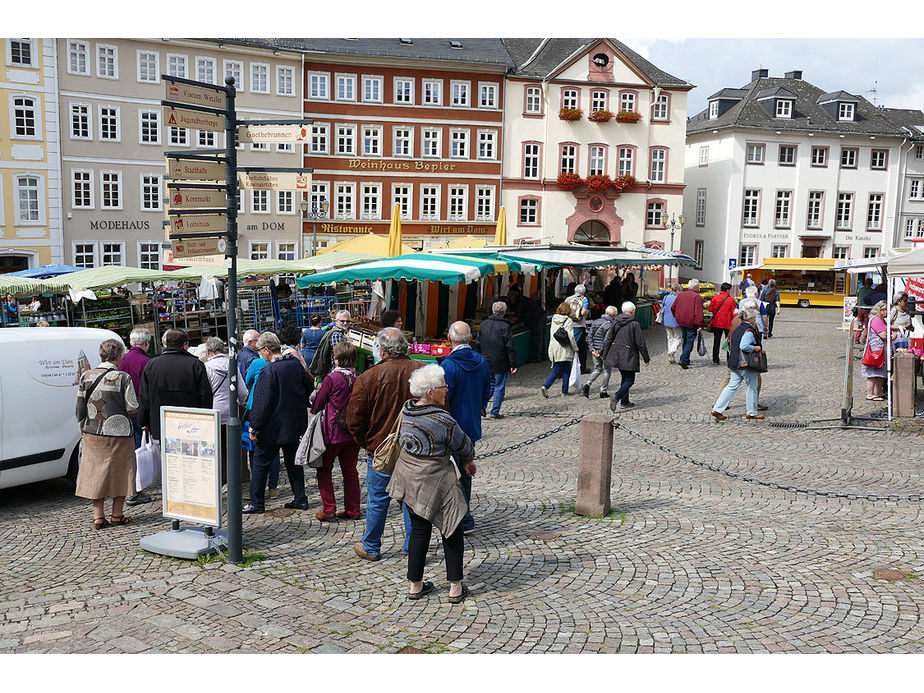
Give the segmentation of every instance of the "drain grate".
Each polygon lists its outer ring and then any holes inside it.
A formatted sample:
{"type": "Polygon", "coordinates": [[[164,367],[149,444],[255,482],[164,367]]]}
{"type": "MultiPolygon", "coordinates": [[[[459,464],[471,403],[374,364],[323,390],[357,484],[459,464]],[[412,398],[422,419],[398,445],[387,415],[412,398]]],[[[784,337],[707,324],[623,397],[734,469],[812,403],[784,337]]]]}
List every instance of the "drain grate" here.
{"type": "Polygon", "coordinates": [[[769,427],[780,428],[785,428],[792,429],[805,428],[809,425],[805,423],[772,422],[771,422],[769,427]]]}

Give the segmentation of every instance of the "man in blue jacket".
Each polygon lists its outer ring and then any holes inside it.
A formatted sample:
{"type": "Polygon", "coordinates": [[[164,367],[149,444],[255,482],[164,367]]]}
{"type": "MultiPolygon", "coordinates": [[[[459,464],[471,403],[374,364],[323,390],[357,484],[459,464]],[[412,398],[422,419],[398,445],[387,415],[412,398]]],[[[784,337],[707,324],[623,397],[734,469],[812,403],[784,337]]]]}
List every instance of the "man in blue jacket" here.
{"type": "MultiPolygon", "coordinates": [[[[451,353],[442,360],[440,364],[445,373],[445,380],[448,387],[449,412],[473,443],[482,437],[481,412],[485,407],[491,396],[491,384],[492,380],[489,367],[485,358],[471,348],[472,334],[470,326],[463,321],[457,321],[450,326],[448,334],[452,349],[451,353]]],[[[470,505],[472,477],[463,470],[460,483],[466,502],[470,505]]],[[[471,533],[476,525],[469,509],[462,521],[462,526],[465,533],[471,533]]]]}

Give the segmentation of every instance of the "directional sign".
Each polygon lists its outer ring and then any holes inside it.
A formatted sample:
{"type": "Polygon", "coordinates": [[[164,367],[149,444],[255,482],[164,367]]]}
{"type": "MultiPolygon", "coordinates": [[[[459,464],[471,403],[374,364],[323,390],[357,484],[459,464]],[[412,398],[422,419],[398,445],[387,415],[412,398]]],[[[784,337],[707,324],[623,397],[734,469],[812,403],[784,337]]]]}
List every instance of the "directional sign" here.
{"type": "Polygon", "coordinates": [[[227,96],[225,91],[218,87],[210,87],[203,85],[194,85],[164,77],[166,100],[225,110],[227,107],[227,96]]]}
{"type": "Polygon", "coordinates": [[[294,124],[284,124],[280,125],[254,125],[238,126],[238,133],[239,141],[243,143],[251,142],[260,143],[296,143],[305,142],[310,139],[310,133],[307,126],[294,124]]]}
{"type": "Polygon", "coordinates": [[[170,178],[185,180],[215,180],[224,181],[226,174],[226,166],[224,162],[184,159],[168,159],[168,174],[170,178]]]}
{"type": "Polygon", "coordinates": [[[172,251],[174,258],[181,258],[224,254],[227,249],[227,240],[223,237],[215,237],[211,238],[201,238],[177,240],[171,241],[172,245],[172,251]]]}
{"type": "Polygon", "coordinates": [[[219,234],[227,232],[227,216],[223,213],[218,213],[214,214],[182,214],[171,217],[169,221],[169,232],[171,235],[196,233],[214,233],[219,234]]]}
{"type": "Polygon", "coordinates": [[[215,268],[222,268],[226,267],[226,259],[224,255],[209,255],[182,257],[176,257],[172,249],[164,249],[162,256],[162,261],[164,266],[205,266],[215,268]]]}
{"type": "Polygon", "coordinates": [[[225,132],[225,116],[221,114],[214,114],[165,106],[164,109],[164,123],[166,126],[186,128],[219,132],[225,132]]]}
{"type": "Polygon", "coordinates": [[[310,190],[312,178],[310,174],[294,172],[246,171],[238,171],[238,184],[241,188],[253,190],[310,190]]]}
{"type": "Polygon", "coordinates": [[[172,189],[168,187],[168,197],[170,208],[175,209],[219,208],[227,204],[227,199],[225,191],[216,189],[198,188],[182,188],[172,189]]]}

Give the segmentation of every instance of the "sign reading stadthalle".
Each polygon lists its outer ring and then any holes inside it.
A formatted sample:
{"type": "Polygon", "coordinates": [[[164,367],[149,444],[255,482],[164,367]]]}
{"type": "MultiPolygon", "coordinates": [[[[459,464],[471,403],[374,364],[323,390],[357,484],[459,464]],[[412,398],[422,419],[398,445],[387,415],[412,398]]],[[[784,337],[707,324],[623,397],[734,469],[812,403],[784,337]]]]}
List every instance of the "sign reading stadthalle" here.
{"type": "Polygon", "coordinates": [[[170,234],[210,233],[226,233],[228,228],[227,217],[225,213],[214,213],[216,214],[178,215],[171,217],[169,231],[170,234]]]}
{"type": "MultiPolygon", "coordinates": [[[[226,167],[224,162],[188,159],[168,159],[168,174],[170,178],[185,180],[224,180],[226,175],[226,167]]],[[[224,206],[224,199],[219,206],[224,206]]]]}
{"type": "Polygon", "coordinates": [[[225,114],[214,114],[164,106],[164,125],[171,127],[190,128],[194,129],[221,132],[225,132],[225,114]]]}
{"type": "Polygon", "coordinates": [[[294,172],[250,171],[238,171],[238,183],[241,188],[253,190],[309,190],[312,178],[310,174],[294,172]]]}
{"type": "Polygon", "coordinates": [[[238,126],[238,133],[239,141],[243,143],[297,143],[309,141],[310,135],[309,128],[303,125],[291,124],[282,124],[278,125],[254,125],[238,126]]]}
{"type": "Polygon", "coordinates": [[[166,100],[223,110],[227,109],[227,96],[224,90],[218,87],[209,88],[198,85],[194,85],[164,77],[166,100]]]}
{"type": "Polygon", "coordinates": [[[226,253],[227,247],[227,240],[223,237],[210,237],[208,238],[194,238],[179,240],[171,240],[172,246],[173,257],[179,259],[190,257],[209,256],[226,253]]]}
{"type": "Polygon", "coordinates": [[[177,209],[221,208],[227,204],[227,198],[224,190],[201,188],[172,188],[168,187],[168,197],[170,208],[177,209]]]}

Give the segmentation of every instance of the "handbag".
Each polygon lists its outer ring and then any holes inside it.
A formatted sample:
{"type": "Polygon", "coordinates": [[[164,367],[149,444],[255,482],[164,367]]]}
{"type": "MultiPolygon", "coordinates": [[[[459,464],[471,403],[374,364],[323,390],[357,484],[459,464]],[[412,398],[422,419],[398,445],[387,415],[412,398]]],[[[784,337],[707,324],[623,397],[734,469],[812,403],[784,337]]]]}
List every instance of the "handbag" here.
{"type": "Polygon", "coordinates": [[[655,322],[658,324],[663,324],[663,312],[664,312],[663,308],[662,308],[657,311],[657,312],[655,316],[655,322]]]}
{"type": "Polygon", "coordinates": [[[697,352],[699,356],[706,356],[707,350],[702,332],[697,332],[697,352]]]}
{"type": "Polygon", "coordinates": [[[320,468],[323,464],[322,456],[326,449],[326,445],[323,436],[323,425],[324,413],[323,409],[311,417],[297,449],[295,459],[295,464],[312,468],[320,468]]]}
{"type": "Polygon", "coordinates": [[[136,492],[140,492],[161,479],[161,463],[160,444],[151,438],[149,433],[146,429],[142,434],[141,446],[135,451],[136,461],[136,473],[135,486],[136,492]]]}
{"type": "Polygon", "coordinates": [[[571,341],[569,337],[568,332],[564,327],[559,327],[552,335],[555,340],[564,346],[570,346],[571,341]]]}
{"type": "Polygon", "coordinates": [[[868,367],[875,368],[881,368],[885,367],[885,349],[884,347],[878,351],[871,351],[868,340],[866,346],[862,360],[862,364],[868,367]]]}
{"type": "Polygon", "coordinates": [[[379,472],[389,475],[393,473],[396,462],[401,449],[399,442],[399,438],[400,428],[403,417],[403,410],[399,415],[392,430],[379,445],[373,454],[372,468],[379,472]]]}
{"type": "Polygon", "coordinates": [[[753,370],[759,373],[767,372],[768,368],[767,360],[765,352],[762,349],[761,351],[741,352],[742,356],[742,366],[749,370],[753,370]]]}

